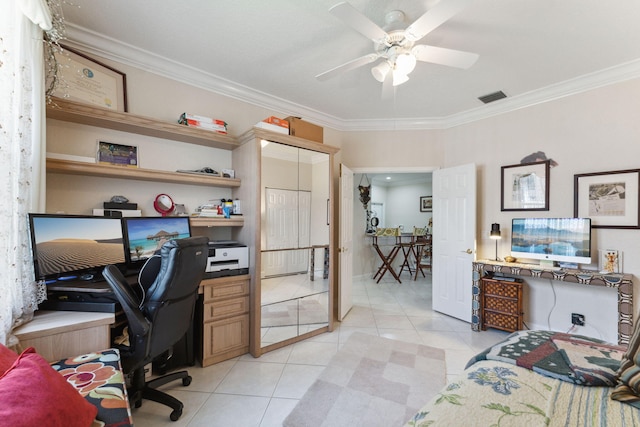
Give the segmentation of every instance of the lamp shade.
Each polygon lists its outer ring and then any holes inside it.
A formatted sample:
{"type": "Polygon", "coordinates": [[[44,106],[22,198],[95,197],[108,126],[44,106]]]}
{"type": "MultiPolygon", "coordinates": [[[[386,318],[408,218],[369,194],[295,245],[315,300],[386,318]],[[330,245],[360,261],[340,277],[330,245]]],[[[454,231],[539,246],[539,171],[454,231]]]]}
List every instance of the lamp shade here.
{"type": "Polygon", "coordinates": [[[387,75],[391,69],[391,66],[388,61],[385,61],[375,66],[371,69],[371,72],[375,79],[379,81],[380,82],[384,82],[385,79],[387,75]]]}
{"type": "Polygon", "coordinates": [[[497,223],[493,223],[491,226],[490,238],[493,239],[501,239],[500,224],[497,223]]]}

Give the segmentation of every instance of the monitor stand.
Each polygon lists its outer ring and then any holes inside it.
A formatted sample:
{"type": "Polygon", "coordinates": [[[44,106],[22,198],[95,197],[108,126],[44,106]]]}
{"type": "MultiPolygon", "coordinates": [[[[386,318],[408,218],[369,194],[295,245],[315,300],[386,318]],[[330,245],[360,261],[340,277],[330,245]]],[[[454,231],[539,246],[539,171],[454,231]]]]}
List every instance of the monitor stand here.
{"type": "Polygon", "coordinates": [[[540,260],[540,267],[548,269],[553,269],[555,266],[555,262],[551,260],[540,260]]]}

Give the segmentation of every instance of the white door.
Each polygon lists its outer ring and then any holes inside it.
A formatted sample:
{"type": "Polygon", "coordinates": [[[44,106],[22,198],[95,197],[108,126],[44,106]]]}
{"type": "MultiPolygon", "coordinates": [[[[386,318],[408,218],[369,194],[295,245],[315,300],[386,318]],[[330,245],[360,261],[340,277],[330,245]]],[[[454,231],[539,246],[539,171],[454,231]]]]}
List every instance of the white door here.
{"type": "Polygon", "coordinates": [[[472,309],[472,263],[475,259],[476,213],[476,169],[474,164],[460,166],[434,171],[433,176],[433,224],[432,281],[433,285],[432,302],[433,310],[470,322],[472,309]]]}
{"type": "Polygon", "coordinates": [[[352,298],[353,254],[353,195],[354,191],[353,178],[354,173],[343,164],[340,164],[340,184],[339,188],[340,222],[339,258],[338,315],[339,320],[343,320],[353,305],[352,298]]]}

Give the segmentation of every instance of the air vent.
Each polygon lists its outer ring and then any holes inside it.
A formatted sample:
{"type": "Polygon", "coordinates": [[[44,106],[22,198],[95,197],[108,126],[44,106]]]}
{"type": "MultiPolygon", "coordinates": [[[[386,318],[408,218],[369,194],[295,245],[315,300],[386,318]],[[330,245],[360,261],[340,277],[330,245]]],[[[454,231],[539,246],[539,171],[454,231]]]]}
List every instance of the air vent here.
{"type": "Polygon", "coordinates": [[[502,99],[508,97],[505,93],[501,91],[498,91],[493,93],[482,96],[478,98],[481,101],[486,104],[502,99]]]}

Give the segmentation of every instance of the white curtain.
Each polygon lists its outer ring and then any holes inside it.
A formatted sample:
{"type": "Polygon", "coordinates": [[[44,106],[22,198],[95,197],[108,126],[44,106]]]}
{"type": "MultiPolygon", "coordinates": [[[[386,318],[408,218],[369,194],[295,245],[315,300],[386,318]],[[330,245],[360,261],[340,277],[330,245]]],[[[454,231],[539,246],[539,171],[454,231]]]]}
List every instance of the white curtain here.
{"type": "Polygon", "coordinates": [[[35,283],[29,241],[27,213],[40,211],[44,208],[45,150],[45,117],[43,31],[51,29],[51,15],[45,0],[0,0],[0,64],[0,201],[0,259],[0,342],[10,346],[15,344],[15,337],[10,336],[13,328],[31,319],[38,302],[42,298],[43,286],[35,283]]]}

